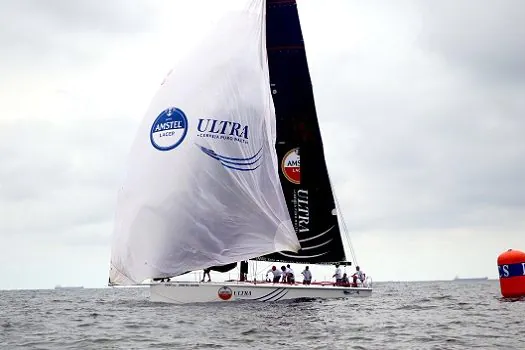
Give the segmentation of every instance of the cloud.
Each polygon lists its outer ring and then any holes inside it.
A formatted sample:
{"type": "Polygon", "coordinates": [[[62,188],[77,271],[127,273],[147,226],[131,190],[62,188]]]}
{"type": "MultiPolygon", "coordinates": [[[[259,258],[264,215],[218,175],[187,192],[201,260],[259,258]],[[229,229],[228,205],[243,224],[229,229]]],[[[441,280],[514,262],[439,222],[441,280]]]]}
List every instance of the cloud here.
{"type": "Polygon", "coordinates": [[[155,15],[154,8],[146,2],[133,0],[129,1],[117,0],[109,3],[99,0],[92,1],[86,0],[72,2],[65,0],[55,0],[44,2],[32,0],[22,0],[13,2],[2,1],[2,10],[0,14],[0,20],[3,24],[3,29],[0,35],[0,44],[5,52],[10,54],[3,56],[2,60],[8,61],[11,65],[20,66],[48,60],[58,66],[71,65],[88,62],[120,42],[152,28],[153,23],[150,18],[155,15]]]}
{"type": "Polygon", "coordinates": [[[492,279],[498,278],[497,261],[497,256],[511,247],[518,247],[523,241],[523,234],[521,230],[499,230],[478,228],[474,230],[469,228],[461,229],[446,229],[441,228],[422,230],[417,232],[410,231],[402,232],[398,231],[393,234],[391,230],[370,230],[366,235],[357,237],[352,241],[356,247],[359,263],[364,267],[364,271],[376,281],[414,281],[437,280],[452,280],[454,276],[467,277],[482,277],[486,276],[492,279]]]}
{"type": "Polygon", "coordinates": [[[3,209],[0,230],[3,234],[29,234],[37,232],[56,233],[76,225],[82,225],[112,220],[111,216],[116,197],[116,185],[120,177],[119,170],[124,162],[128,152],[126,146],[130,141],[128,136],[133,134],[132,130],[125,131],[126,122],[123,118],[82,120],[56,122],[41,120],[18,120],[14,122],[0,123],[0,153],[2,160],[0,167],[0,205],[3,209]]]}
{"type": "Polygon", "coordinates": [[[508,0],[487,2],[481,7],[477,1],[467,0],[460,3],[451,1],[429,2],[420,3],[423,29],[419,44],[440,55],[444,56],[451,64],[456,65],[470,72],[474,78],[486,80],[480,83],[493,83],[507,85],[517,84],[522,86],[525,78],[525,46],[522,39],[525,34],[525,28],[523,24],[525,9],[525,4],[518,0],[508,0]]]}
{"type": "Polygon", "coordinates": [[[2,244],[0,248],[0,289],[26,289],[53,288],[56,284],[67,285],[82,285],[88,287],[102,287],[108,279],[102,271],[107,271],[109,265],[107,243],[103,245],[66,245],[49,235],[35,235],[30,238],[22,234],[22,236],[1,236],[2,244]]]}
{"type": "MultiPolygon", "coordinates": [[[[319,118],[323,135],[328,164],[350,228],[358,235],[368,230],[385,229],[397,231],[436,228],[476,228],[491,225],[520,223],[524,213],[525,187],[520,184],[525,176],[525,143],[520,135],[525,126],[524,79],[513,76],[510,82],[504,79],[493,80],[484,66],[470,61],[468,56],[471,52],[497,72],[500,62],[512,62],[520,52],[517,43],[506,37],[506,33],[516,34],[516,22],[498,15],[489,29],[482,26],[479,12],[463,9],[455,13],[463,22],[450,24],[450,13],[445,6],[405,3],[395,10],[390,7],[380,10],[377,18],[370,15],[377,8],[373,5],[357,6],[361,11],[350,11],[343,13],[348,23],[365,22],[355,33],[340,30],[341,22],[326,19],[325,26],[315,28],[316,34],[308,38],[307,48],[314,47],[309,56],[319,118]],[[463,53],[455,52],[453,34],[462,29],[465,24],[470,37],[464,43],[467,47],[463,53]],[[484,33],[493,29],[492,41],[484,46],[484,33]],[[332,42],[342,43],[346,35],[350,42],[342,48],[332,42]],[[326,41],[331,35],[335,41],[326,41]],[[362,35],[368,40],[358,40],[362,35]],[[485,49],[493,43],[493,49],[485,49]]],[[[506,3],[493,13],[509,11],[506,3]]],[[[491,6],[499,7],[494,1],[491,6]]]]}

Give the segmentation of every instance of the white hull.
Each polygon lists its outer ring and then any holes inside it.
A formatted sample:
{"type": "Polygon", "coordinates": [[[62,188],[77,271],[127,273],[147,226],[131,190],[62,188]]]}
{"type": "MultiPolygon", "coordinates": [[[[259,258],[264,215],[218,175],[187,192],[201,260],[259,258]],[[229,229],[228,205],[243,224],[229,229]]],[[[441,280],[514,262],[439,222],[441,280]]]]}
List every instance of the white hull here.
{"type": "Polygon", "coordinates": [[[257,301],[261,302],[285,300],[304,298],[325,298],[323,299],[354,297],[367,297],[372,295],[372,288],[358,287],[337,287],[329,285],[298,285],[263,283],[257,284],[246,282],[203,283],[187,282],[172,282],[166,283],[150,284],[150,300],[154,302],[159,302],[180,304],[191,303],[216,302],[247,301],[257,301]]]}

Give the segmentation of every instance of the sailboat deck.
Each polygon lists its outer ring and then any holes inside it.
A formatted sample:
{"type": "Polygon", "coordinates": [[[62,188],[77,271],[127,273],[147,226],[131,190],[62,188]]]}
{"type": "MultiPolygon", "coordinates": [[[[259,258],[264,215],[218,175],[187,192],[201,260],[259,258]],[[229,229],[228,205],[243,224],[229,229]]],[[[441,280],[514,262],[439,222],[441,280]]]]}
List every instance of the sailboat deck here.
{"type": "Polygon", "coordinates": [[[277,287],[281,288],[314,289],[325,289],[348,290],[364,290],[371,291],[373,287],[363,286],[354,287],[342,286],[336,286],[332,281],[325,281],[313,282],[309,285],[298,283],[291,284],[287,283],[277,283],[262,281],[239,281],[209,282],[183,281],[171,281],[169,282],[164,282],[148,283],[148,285],[158,285],[160,284],[168,286],[188,287],[205,285],[216,286],[245,286],[267,288],[273,288],[277,287]]]}

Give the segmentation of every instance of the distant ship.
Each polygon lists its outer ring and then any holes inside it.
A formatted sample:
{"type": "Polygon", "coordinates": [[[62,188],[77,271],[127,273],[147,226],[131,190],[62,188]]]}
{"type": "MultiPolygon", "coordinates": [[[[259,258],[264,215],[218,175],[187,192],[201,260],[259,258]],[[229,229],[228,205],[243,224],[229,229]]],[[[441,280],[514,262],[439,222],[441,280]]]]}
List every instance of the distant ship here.
{"type": "Polygon", "coordinates": [[[488,277],[484,277],[470,278],[461,278],[457,276],[454,279],[454,281],[469,282],[487,281],[488,279],[488,277]]]}
{"type": "Polygon", "coordinates": [[[55,289],[82,289],[85,287],[81,286],[65,286],[57,285],[56,284],[55,289]]]}

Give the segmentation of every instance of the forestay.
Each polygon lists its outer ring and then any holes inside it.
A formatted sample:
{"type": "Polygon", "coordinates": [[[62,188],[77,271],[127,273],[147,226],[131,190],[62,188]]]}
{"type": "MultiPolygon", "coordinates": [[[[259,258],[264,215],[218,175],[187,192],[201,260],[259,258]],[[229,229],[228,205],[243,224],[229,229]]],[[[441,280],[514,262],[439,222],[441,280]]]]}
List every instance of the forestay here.
{"type": "Polygon", "coordinates": [[[201,46],[169,75],[154,98],[140,126],[129,157],[125,182],[119,194],[110,268],[110,284],[137,284],[148,278],[174,276],[190,271],[245,260],[278,251],[298,251],[300,246],[290,218],[279,180],[277,158],[275,148],[276,136],[275,117],[269,82],[265,43],[264,0],[254,0],[246,11],[232,14],[223,20],[201,46]]]}

